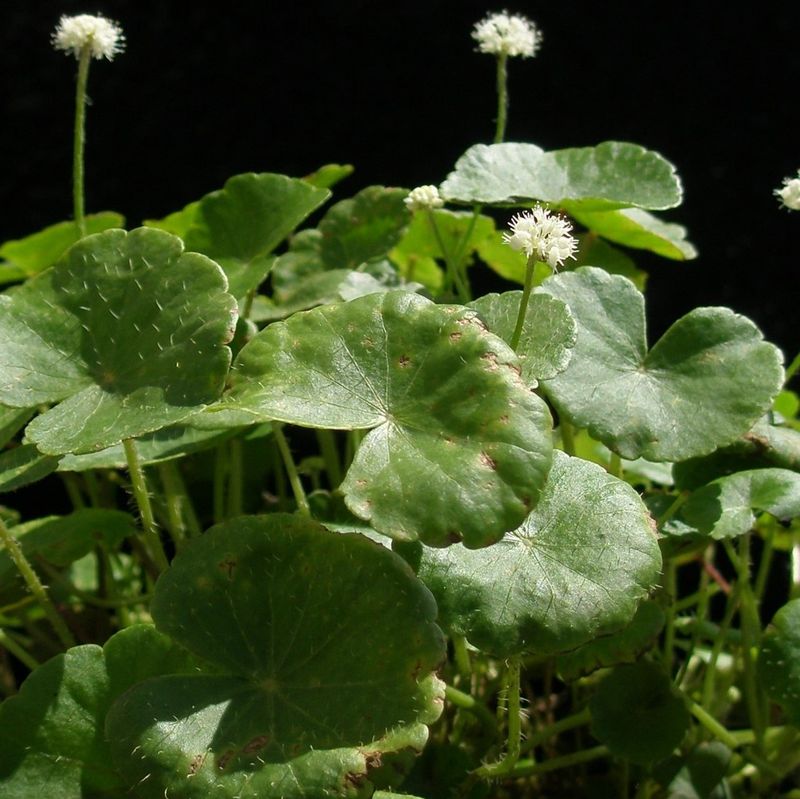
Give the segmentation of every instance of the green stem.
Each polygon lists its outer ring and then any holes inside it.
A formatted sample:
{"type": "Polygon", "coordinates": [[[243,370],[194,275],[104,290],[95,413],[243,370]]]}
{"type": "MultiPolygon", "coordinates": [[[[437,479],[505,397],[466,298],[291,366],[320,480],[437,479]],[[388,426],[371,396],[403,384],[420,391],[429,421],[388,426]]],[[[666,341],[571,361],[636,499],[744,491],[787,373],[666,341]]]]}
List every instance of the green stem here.
{"type": "Polygon", "coordinates": [[[507,83],[507,54],[501,53],[497,58],[496,82],[498,103],[494,141],[495,144],[503,142],[505,135],[509,102],[508,98],[507,83]]]}
{"type": "Polygon", "coordinates": [[[666,609],[665,636],[664,636],[663,659],[668,671],[671,671],[673,659],[675,639],[675,628],[676,610],[675,606],[677,591],[677,571],[675,563],[673,559],[669,557],[664,565],[664,582],[669,601],[669,605],[666,609]]]}
{"type": "Polygon", "coordinates": [[[527,259],[524,287],[519,307],[516,323],[510,342],[511,348],[516,352],[524,326],[528,304],[533,285],[533,276],[536,259],[532,256],[527,259]]]}
{"type": "Polygon", "coordinates": [[[241,439],[237,438],[232,438],[229,444],[230,465],[228,479],[228,518],[242,515],[243,511],[243,451],[241,439]]]}
{"type": "Polygon", "coordinates": [[[678,494],[673,501],[667,508],[657,519],[657,525],[659,530],[665,522],[669,520],[686,501],[689,496],[689,492],[683,492],[678,494]]]}
{"type": "Polygon", "coordinates": [[[162,572],[169,568],[169,564],[156,525],[148,491],[144,471],[139,456],[136,444],[133,439],[124,439],[123,445],[134,495],[140,514],[145,541],[150,554],[158,568],[162,572]]]}
{"type": "Polygon", "coordinates": [[[685,700],[691,713],[702,725],[706,729],[716,738],[730,748],[735,750],[741,743],[717,720],[700,705],[684,695],[685,700]]]}
{"type": "Polygon", "coordinates": [[[527,752],[547,741],[565,732],[587,724],[591,721],[591,716],[588,706],[582,710],[556,722],[528,736],[523,747],[523,751],[527,752]]]}
{"type": "Polygon", "coordinates": [[[520,761],[507,775],[511,778],[518,778],[541,774],[571,767],[609,756],[609,749],[605,746],[599,746],[592,748],[578,751],[568,755],[539,762],[528,760],[520,761]]]}
{"type": "Polygon", "coordinates": [[[343,478],[339,452],[333,432],[327,429],[316,429],[316,435],[320,450],[328,477],[331,490],[337,488],[340,484],[343,478]]]}
{"type": "Polygon", "coordinates": [[[445,698],[452,704],[473,714],[481,723],[489,734],[494,737],[497,731],[495,719],[491,711],[481,702],[470,695],[457,689],[450,685],[446,685],[445,690],[445,698]]]}
{"type": "Polygon", "coordinates": [[[0,541],[4,546],[30,591],[35,597],[51,624],[62,645],[66,648],[75,646],[76,642],[71,632],[51,601],[44,586],[39,579],[16,539],[10,532],[0,517],[0,541]]]}
{"type": "Polygon", "coordinates": [[[760,602],[764,594],[774,552],[775,529],[771,525],[767,532],[761,557],[753,589],[754,595],[757,602],[760,602]]]}
{"type": "Polygon", "coordinates": [[[798,353],[792,361],[786,370],[785,375],[785,380],[784,385],[787,385],[790,381],[800,369],[800,353],[798,353]]]}
{"type": "Polygon", "coordinates": [[[86,505],[80,490],[76,473],[67,472],[61,474],[62,481],[64,485],[74,510],[84,509],[86,505]]]}
{"type": "Polygon", "coordinates": [[[452,640],[455,665],[459,676],[466,682],[470,681],[472,670],[471,663],[466,641],[465,636],[453,635],[452,640]]]}
{"type": "Polygon", "coordinates": [[[505,756],[500,762],[483,766],[476,770],[476,774],[480,777],[490,779],[506,776],[511,772],[519,759],[521,748],[520,690],[521,674],[521,659],[518,655],[508,661],[507,679],[507,743],[505,756]]]}
{"type": "Polygon", "coordinates": [[[574,431],[570,422],[563,417],[561,417],[559,423],[559,428],[563,450],[569,455],[575,455],[575,442],[574,431]]]}
{"type": "Polygon", "coordinates": [[[84,167],[86,92],[91,54],[91,45],[85,45],[81,51],[78,62],[78,71],[76,85],[73,156],[73,213],[80,237],[86,236],[85,212],[84,207],[84,167]]]}
{"type": "Polygon", "coordinates": [[[719,633],[714,640],[711,652],[704,676],[701,697],[702,707],[711,708],[714,696],[716,665],[726,640],[726,634],[729,628],[738,605],[738,585],[737,590],[729,595],[723,618],[719,626],[719,633]]]}
{"type": "Polygon", "coordinates": [[[32,671],[40,665],[38,661],[29,654],[12,636],[0,628],[0,645],[15,657],[24,665],[32,671]]]}
{"type": "Polygon", "coordinates": [[[455,261],[450,251],[446,246],[437,223],[434,211],[430,208],[427,212],[428,219],[438,246],[445,261],[447,273],[447,287],[455,286],[457,298],[463,303],[470,301],[469,290],[465,284],[460,271],[459,266],[455,261]]]}
{"type": "Polygon", "coordinates": [[[624,474],[621,457],[618,453],[612,451],[608,469],[609,473],[618,478],[623,480],[624,474]]]}
{"type": "Polygon", "coordinates": [[[182,505],[182,498],[176,490],[170,474],[164,468],[165,462],[157,466],[165,501],[169,530],[177,551],[181,550],[184,546],[187,534],[182,505]]]}
{"type": "Polygon", "coordinates": [[[283,462],[297,505],[299,511],[303,516],[311,517],[311,513],[305,493],[294,461],[289,447],[280,423],[275,422],[273,425],[273,435],[278,446],[283,462]]]}
{"type": "Polygon", "coordinates": [[[190,537],[196,537],[202,535],[202,529],[199,523],[191,498],[188,493],[179,468],[174,461],[165,461],[159,465],[159,472],[167,499],[173,498],[179,509],[182,522],[182,530],[190,537]]]}

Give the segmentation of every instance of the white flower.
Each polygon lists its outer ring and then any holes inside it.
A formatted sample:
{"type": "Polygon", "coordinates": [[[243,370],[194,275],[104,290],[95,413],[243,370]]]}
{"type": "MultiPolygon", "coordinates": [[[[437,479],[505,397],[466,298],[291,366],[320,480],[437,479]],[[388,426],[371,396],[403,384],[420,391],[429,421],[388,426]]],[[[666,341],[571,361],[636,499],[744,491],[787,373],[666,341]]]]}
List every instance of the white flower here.
{"type": "Polygon", "coordinates": [[[542,40],[542,34],[532,21],[521,15],[510,15],[505,11],[501,13],[490,14],[474,26],[472,36],[478,43],[478,48],[480,52],[498,55],[529,57],[533,57],[540,47],[542,40]]]}
{"type": "Polygon", "coordinates": [[[780,198],[783,206],[791,210],[800,210],[800,170],[798,170],[798,177],[794,178],[785,178],[783,181],[783,187],[774,191],[775,195],[780,198]]]}
{"type": "Polygon", "coordinates": [[[419,210],[429,210],[444,206],[444,201],[440,196],[437,187],[432,185],[426,185],[415,188],[411,191],[404,201],[409,210],[413,212],[419,210]]]}
{"type": "Polygon", "coordinates": [[[574,254],[577,248],[577,240],[571,236],[572,225],[560,216],[552,214],[545,208],[537,204],[529,211],[525,211],[514,216],[509,224],[512,232],[503,234],[503,241],[517,251],[524,251],[529,258],[534,256],[539,260],[548,263],[554,270],[568,258],[575,258],[574,254]]]}
{"type": "Polygon", "coordinates": [[[119,24],[102,16],[82,14],[74,16],[62,15],[52,37],[52,43],[55,49],[70,52],[78,59],[84,47],[89,46],[92,58],[99,59],[104,57],[110,61],[124,49],[124,36],[119,24]]]}

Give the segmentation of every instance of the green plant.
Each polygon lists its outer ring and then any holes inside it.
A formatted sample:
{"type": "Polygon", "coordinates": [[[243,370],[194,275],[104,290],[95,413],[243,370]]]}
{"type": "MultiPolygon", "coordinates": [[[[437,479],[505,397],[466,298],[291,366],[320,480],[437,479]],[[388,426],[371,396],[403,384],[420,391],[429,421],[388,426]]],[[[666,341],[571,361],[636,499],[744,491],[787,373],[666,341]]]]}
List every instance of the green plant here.
{"type": "Polygon", "coordinates": [[[684,229],[655,215],[681,202],[681,186],[672,164],[655,152],[623,141],[548,152],[530,143],[505,142],[508,58],[534,55],[540,39],[532,22],[503,13],[475,26],[480,49],[497,59],[498,111],[494,144],[470,147],[441,185],[405,190],[373,186],[320,211],[351,167],[330,164],[303,178],[247,173],[167,217],[126,232],[119,214],[83,212],[83,115],[89,59],[119,53],[119,28],[97,17],[63,18],[55,42],[79,59],[73,220],[0,246],[0,341],[0,491],[62,483],[74,511],[23,521],[11,507],[0,507],[0,718],[0,788],[14,799],[55,791],[62,797],[425,797],[624,796],[651,797],[797,796],[800,727],[800,402],[784,385],[797,371],[749,320],[726,308],[700,308],[682,317],[651,347],[647,342],[642,273],[620,247],[648,250],[671,260],[695,257],[684,229]],[[473,274],[486,269],[523,288],[473,298],[473,274]],[[760,608],[768,591],[778,610],[767,627],[760,608]],[[496,225],[511,208],[523,208],[504,235],[496,225]],[[134,496],[139,520],[125,510],[127,489],[134,496]]]}

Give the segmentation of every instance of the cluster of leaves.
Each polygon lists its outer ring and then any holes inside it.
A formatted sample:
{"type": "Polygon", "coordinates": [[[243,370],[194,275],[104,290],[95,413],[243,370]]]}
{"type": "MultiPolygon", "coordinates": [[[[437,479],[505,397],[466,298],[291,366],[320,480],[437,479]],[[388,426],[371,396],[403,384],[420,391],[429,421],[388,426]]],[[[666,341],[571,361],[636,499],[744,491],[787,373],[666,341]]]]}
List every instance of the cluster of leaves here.
{"type": "Polygon", "coordinates": [[[695,256],[684,229],[652,213],[679,205],[682,188],[671,164],[636,144],[609,142],[593,147],[546,152],[531,144],[477,145],[466,152],[439,189],[449,204],[471,209],[409,213],[404,190],[373,186],[319,211],[349,168],[332,165],[302,179],[247,173],[173,214],[126,233],[115,213],[91,216],[84,239],[69,222],[0,247],[0,339],[0,491],[63,483],[75,510],[24,522],[11,507],[0,508],[6,548],[0,551],[0,675],[7,698],[0,707],[0,785],[4,796],[26,798],[49,789],[64,797],[320,797],[463,796],[590,795],[597,785],[640,783],[640,796],[752,796],[786,787],[800,761],[800,585],[779,582],[799,545],[800,439],[796,397],[783,386],[782,355],[749,320],[725,308],[700,308],[679,319],[651,348],[646,339],[643,274],[619,245],[679,260],[695,256]],[[511,348],[521,291],[471,297],[470,273],[488,267],[506,281],[524,282],[526,259],[503,245],[494,211],[536,202],[561,210],[584,228],[577,264],[555,276],[540,264],[517,346],[511,348]],[[133,483],[144,463],[161,536],[141,535],[135,518],[120,509],[127,467],[133,483]],[[66,631],[54,640],[46,612],[14,569],[30,562],[46,583],[66,631]],[[774,577],[782,595],[773,625],[764,632],[758,606],[774,577]],[[286,424],[303,459],[296,465],[286,440],[286,424]],[[520,694],[533,699],[523,720],[517,717],[520,694]],[[759,549],[759,569],[751,580],[751,553],[759,549]],[[581,744],[586,724],[597,745],[581,744]],[[315,212],[316,226],[296,229],[315,212]]]}

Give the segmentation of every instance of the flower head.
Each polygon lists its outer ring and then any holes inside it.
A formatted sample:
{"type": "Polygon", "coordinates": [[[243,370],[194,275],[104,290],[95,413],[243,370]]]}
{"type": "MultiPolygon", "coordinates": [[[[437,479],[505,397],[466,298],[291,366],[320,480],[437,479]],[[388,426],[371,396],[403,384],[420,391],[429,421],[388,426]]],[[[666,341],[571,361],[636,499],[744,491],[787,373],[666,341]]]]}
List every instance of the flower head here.
{"type": "Polygon", "coordinates": [[[568,258],[573,258],[577,247],[577,240],[571,236],[572,226],[568,221],[537,204],[529,211],[525,211],[514,216],[510,223],[511,232],[503,235],[503,241],[516,250],[525,252],[529,258],[533,256],[549,264],[554,270],[568,258]]]}
{"type": "Polygon", "coordinates": [[[783,206],[788,209],[793,210],[800,210],[800,170],[798,170],[798,177],[794,178],[784,178],[782,188],[774,189],[774,194],[779,197],[783,206]]]}
{"type": "Polygon", "coordinates": [[[55,49],[70,52],[78,59],[84,48],[88,46],[93,58],[99,59],[104,57],[110,61],[124,49],[124,36],[119,24],[102,16],[82,14],[74,16],[62,15],[52,37],[52,43],[55,49]]]}
{"type": "Polygon", "coordinates": [[[474,26],[472,36],[478,43],[478,48],[480,52],[498,55],[517,56],[524,58],[533,57],[540,47],[542,40],[542,34],[532,21],[521,15],[510,15],[505,11],[500,13],[490,14],[474,26]]]}
{"type": "Polygon", "coordinates": [[[413,212],[420,210],[430,210],[444,206],[444,201],[440,196],[437,187],[432,185],[425,185],[413,189],[405,199],[404,202],[409,210],[413,212]]]}

